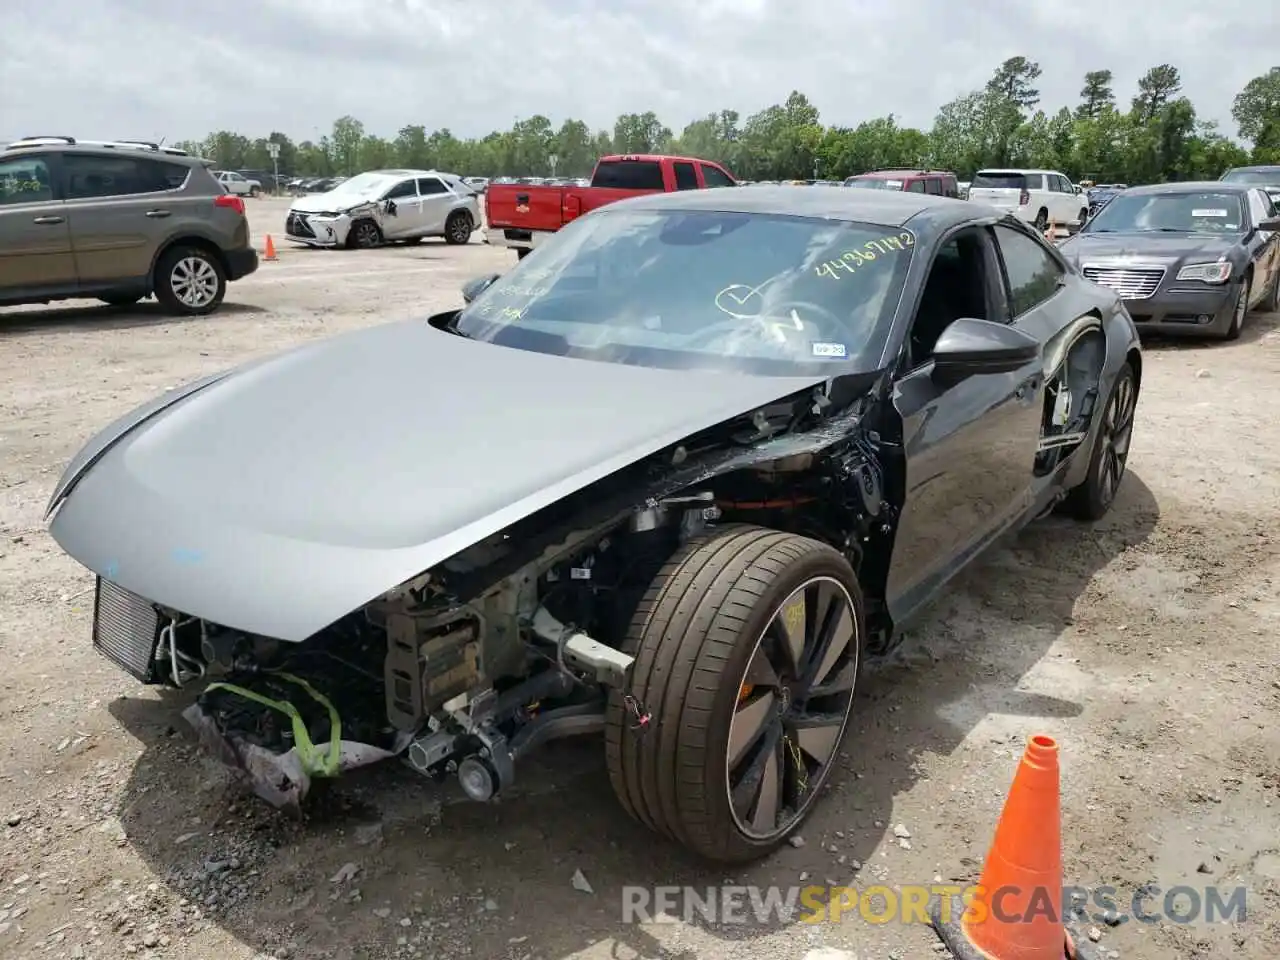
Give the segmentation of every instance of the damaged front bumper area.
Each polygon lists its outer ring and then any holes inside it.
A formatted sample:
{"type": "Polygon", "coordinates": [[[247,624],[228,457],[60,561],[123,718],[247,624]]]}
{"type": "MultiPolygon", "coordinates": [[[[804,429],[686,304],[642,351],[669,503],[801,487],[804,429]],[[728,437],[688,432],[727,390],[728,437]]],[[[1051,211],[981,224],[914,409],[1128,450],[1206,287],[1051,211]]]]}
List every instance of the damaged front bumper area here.
{"type": "Polygon", "coordinates": [[[101,578],[95,592],[93,643],[97,652],[142,683],[180,688],[197,681],[211,681],[183,714],[202,746],[273,806],[298,814],[316,779],[334,778],[349,770],[405,754],[413,736],[388,726],[383,712],[382,645],[356,618],[337,625],[314,643],[294,645],[213,628],[188,618],[166,615],[151,602],[101,578]]]}
{"type": "Polygon", "coordinates": [[[248,784],[255,794],[277,808],[301,817],[302,806],[316,778],[330,779],[353,769],[390,759],[404,752],[413,738],[405,733],[377,737],[377,745],[344,737],[341,716],[330,699],[309,683],[288,673],[250,675],[236,682],[213,682],[182,715],[193,728],[202,747],[248,784]]]}

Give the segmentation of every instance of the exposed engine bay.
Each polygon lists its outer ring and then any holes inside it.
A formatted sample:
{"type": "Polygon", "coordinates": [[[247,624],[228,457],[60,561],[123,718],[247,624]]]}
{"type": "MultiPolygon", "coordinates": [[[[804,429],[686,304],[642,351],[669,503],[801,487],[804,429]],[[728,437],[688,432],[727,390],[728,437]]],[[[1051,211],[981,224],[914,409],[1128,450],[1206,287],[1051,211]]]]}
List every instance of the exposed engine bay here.
{"type": "Polygon", "coordinates": [[[251,635],[154,606],[103,580],[100,589],[94,639],[105,654],[126,665],[110,648],[112,632],[134,631],[145,607],[154,618],[154,642],[146,659],[134,655],[131,671],[141,679],[178,687],[208,682],[184,715],[208,750],[246,778],[257,794],[278,808],[300,811],[314,781],[396,756],[429,778],[455,777],[472,800],[493,798],[514,781],[516,760],[548,739],[603,730],[610,691],[623,698],[629,722],[641,727],[649,721],[649,707],[624,695],[635,659],[626,651],[628,625],[657,572],[681,543],[717,525],[746,521],[812,537],[838,547],[869,583],[884,582],[879,558],[887,556],[895,515],[885,463],[893,461],[872,436],[835,428],[822,437],[800,437],[786,428],[807,414],[808,397],[800,408],[785,403],[730,426],[731,436],[693,438],[576,502],[564,503],[479,543],[375,600],[299,645],[251,635]],[[784,455],[758,451],[770,437],[779,437],[784,455]],[[636,503],[635,489],[664,491],[636,503]]]}

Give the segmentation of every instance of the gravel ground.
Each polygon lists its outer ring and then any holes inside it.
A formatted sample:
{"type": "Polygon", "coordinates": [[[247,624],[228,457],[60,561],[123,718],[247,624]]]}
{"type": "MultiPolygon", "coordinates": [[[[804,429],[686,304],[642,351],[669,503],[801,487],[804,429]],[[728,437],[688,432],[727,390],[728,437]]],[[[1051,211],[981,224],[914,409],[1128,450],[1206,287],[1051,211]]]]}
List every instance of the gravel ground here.
{"type": "MultiPolygon", "coordinates": [[[[91,577],[58,550],[42,528],[41,512],[63,464],[97,428],[162,389],[305,340],[449,306],[466,278],[514,263],[509,252],[428,244],[370,252],[316,252],[281,243],[278,260],[231,288],[225,308],[213,318],[175,323],[148,304],[124,312],[80,304],[0,311],[0,882],[0,956],[19,958],[523,958],[692,958],[850,956],[871,960],[938,955],[933,935],[920,925],[873,924],[851,912],[838,924],[623,923],[622,885],[831,883],[888,886],[975,878],[1026,735],[1045,731],[1062,742],[1064,847],[1067,884],[1116,887],[1120,911],[1143,885],[1248,888],[1244,923],[1084,923],[1106,957],[1276,957],[1280,951],[1280,681],[1275,669],[1280,543],[1280,427],[1269,403],[1280,377],[1280,316],[1255,316],[1236,345],[1150,344],[1130,472],[1112,515],[1092,529],[1053,519],[1039,524],[961,579],[894,660],[868,675],[843,756],[845,771],[794,847],[730,878],[708,872],[631,824],[610,796],[599,743],[558,743],[519,771],[520,784],[500,805],[474,806],[394,765],[340,783],[306,824],[287,822],[245,795],[197,751],[178,712],[185,701],[140,688],[90,650],[91,577]]],[[[251,203],[256,236],[283,236],[284,202],[251,203]]]]}

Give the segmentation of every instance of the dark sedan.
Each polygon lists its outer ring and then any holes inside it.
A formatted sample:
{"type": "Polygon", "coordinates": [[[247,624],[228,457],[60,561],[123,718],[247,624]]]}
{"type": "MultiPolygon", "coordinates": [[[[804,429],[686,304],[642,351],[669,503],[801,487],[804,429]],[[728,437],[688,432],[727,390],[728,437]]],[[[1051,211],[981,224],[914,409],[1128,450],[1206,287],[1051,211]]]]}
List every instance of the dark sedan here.
{"type": "Polygon", "coordinates": [[[985,205],[910,193],[773,186],[744,191],[683,191],[619,201],[576,219],[508,271],[467,285],[464,308],[344,334],[173,390],[105,428],[70,463],[50,502],[53,538],[98,577],[93,639],[101,653],[144,683],[197,688],[186,714],[205,744],[278,806],[300,804],[312,779],[398,755],[427,777],[455,775],[470,798],[487,801],[508,787],[537,743],[564,734],[603,733],[602,757],[622,806],[641,823],[713,860],[741,863],[774,850],[799,828],[835,771],[866,658],[888,653],[910,620],[986,547],[1055,508],[1087,523],[1108,513],[1124,475],[1143,369],[1137,331],[1115,293],[1081,279],[1034,229],[985,205]]]}
{"type": "Polygon", "coordinates": [[[1260,187],[1268,194],[1274,204],[1280,207],[1280,165],[1256,165],[1229,169],[1221,176],[1220,181],[1260,187]]]}
{"type": "Polygon", "coordinates": [[[1118,291],[1141,331],[1237,339],[1250,310],[1275,311],[1280,292],[1280,225],[1268,196],[1260,188],[1216,181],[1156,185],[1132,188],[1116,195],[1080,233],[1061,244],[1060,249],[1088,279],[1118,291]]]}

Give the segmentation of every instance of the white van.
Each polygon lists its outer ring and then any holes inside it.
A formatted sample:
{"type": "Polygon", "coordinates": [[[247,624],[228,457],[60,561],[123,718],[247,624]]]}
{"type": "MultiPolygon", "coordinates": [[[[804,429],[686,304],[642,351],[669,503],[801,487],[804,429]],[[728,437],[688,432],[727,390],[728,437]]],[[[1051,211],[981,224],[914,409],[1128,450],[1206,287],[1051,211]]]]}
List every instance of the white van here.
{"type": "Polygon", "coordinates": [[[991,169],[979,171],[971,182],[968,199],[1011,212],[1043,232],[1051,222],[1059,226],[1078,227],[1088,219],[1088,200],[1066,176],[1056,171],[1013,169],[991,169]]]}

